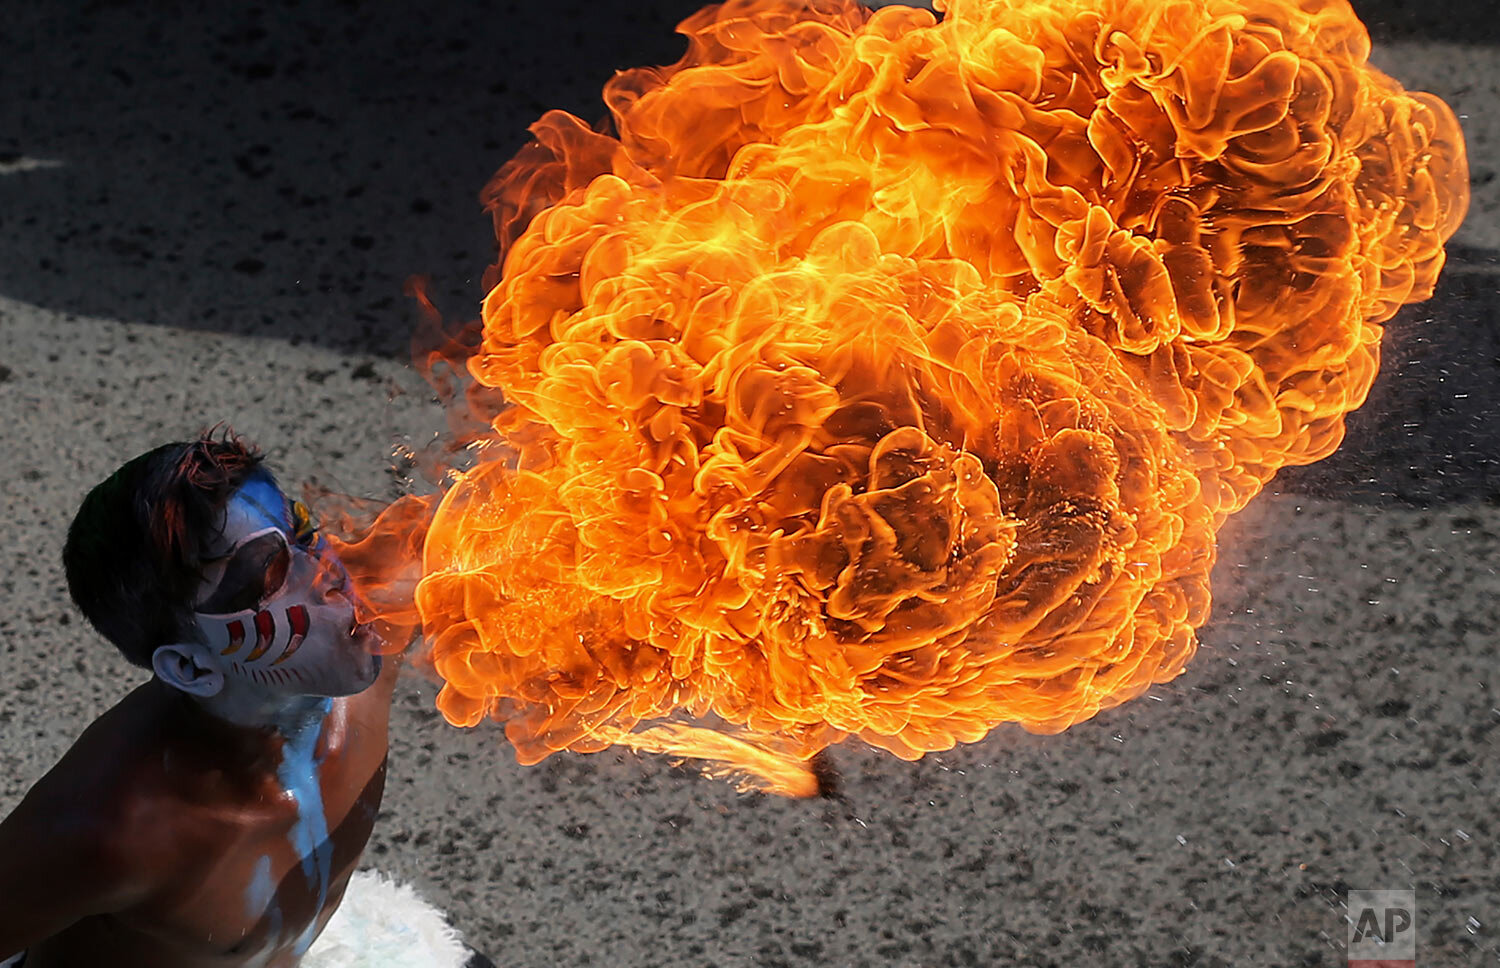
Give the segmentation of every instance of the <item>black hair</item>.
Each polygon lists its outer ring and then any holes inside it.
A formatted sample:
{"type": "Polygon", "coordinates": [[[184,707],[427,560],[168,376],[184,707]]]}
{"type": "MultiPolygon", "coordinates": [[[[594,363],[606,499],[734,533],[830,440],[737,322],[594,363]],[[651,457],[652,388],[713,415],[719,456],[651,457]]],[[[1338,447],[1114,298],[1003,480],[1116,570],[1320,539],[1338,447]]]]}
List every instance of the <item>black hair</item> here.
{"type": "Polygon", "coordinates": [[[132,663],[149,669],[155,648],[179,639],[186,631],[191,598],[199,580],[203,540],[232,494],[263,465],[262,453],[227,429],[218,434],[208,430],[192,441],[163,444],[130,460],[86,495],[70,527],[62,557],[71,597],[89,622],[132,663]]]}

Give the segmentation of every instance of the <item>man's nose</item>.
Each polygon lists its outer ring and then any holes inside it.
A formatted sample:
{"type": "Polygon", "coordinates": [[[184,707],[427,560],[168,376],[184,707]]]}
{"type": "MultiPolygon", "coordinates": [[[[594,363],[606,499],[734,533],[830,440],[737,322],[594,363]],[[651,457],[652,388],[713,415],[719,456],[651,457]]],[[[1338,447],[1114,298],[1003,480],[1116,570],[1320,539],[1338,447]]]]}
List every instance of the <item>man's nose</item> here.
{"type": "Polygon", "coordinates": [[[348,573],[336,555],[327,550],[309,553],[316,568],[313,583],[314,588],[324,596],[338,595],[346,598],[350,598],[350,579],[348,573]]]}

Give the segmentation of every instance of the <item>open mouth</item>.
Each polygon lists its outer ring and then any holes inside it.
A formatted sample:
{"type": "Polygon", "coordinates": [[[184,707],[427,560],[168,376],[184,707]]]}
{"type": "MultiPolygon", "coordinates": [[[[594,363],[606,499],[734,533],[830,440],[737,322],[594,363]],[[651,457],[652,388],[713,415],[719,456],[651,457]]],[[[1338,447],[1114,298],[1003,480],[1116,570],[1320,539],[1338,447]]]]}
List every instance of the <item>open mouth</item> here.
{"type": "Polygon", "coordinates": [[[372,624],[365,622],[356,622],[351,625],[348,636],[351,641],[363,646],[367,646],[373,643],[378,637],[372,624]]]}

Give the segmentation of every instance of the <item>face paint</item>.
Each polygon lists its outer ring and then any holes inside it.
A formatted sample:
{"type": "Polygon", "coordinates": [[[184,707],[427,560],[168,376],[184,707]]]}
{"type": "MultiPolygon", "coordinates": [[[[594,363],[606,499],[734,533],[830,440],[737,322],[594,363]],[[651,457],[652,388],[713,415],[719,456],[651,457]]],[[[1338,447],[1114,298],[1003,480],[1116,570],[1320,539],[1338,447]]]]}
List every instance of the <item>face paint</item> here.
{"type": "MultiPolygon", "coordinates": [[[[319,777],[319,759],[315,756],[320,727],[304,729],[287,737],[282,750],[282,761],[277,774],[283,786],[296,800],[297,820],[288,836],[297,855],[307,887],[316,898],[316,910],[321,911],[327,899],[332,865],[332,847],[319,777]]],[[[318,918],[314,917],[300,934],[294,947],[296,955],[305,954],[317,936],[318,918]]],[[[318,722],[332,709],[330,700],[321,707],[318,722]]]]}
{"type": "Polygon", "coordinates": [[[370,684],[378,673],[380,660],[372,651],[379,641],[367,627],[356,624],[347,573],[315,529],[304,505],[287,501],[269,477],[259,475],[246,482],[226,506],[223,525],[211,546],[193,617],[201,638],[221,661],[224,675],[274,690],[297,694],[335,696],[356,693],[370,684]]]}
{"type": "Polygon", "coordinates": [[[269,937],[279,940],[283,921],[279,904],[275,900],[276,883],[273,879],[271,857],[264,853],[258,860],[250,882],[245,893],[245,908],[247,917],[258,920],[263,916],[269,921],[269,937]]]}

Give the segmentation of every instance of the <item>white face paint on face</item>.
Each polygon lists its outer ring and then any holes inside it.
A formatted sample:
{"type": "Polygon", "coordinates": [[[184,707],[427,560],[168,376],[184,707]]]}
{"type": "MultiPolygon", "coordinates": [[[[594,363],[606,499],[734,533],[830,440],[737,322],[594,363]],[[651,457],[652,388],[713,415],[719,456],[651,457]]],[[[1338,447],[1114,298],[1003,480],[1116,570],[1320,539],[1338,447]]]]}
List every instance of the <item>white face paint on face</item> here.
{"type": "Polygon", "coordinates": [[[193,615],[200,636],[218,662],[223,676],[280,694],[335,696],[354,694],[369,686],[380,672],[379,639],[369,627],[356,623],[347,572],[308,519],[304,507],[290,503],[268,476],[259,474],[246,482],[227,504],[221,534],[209,549],[193,615]]]}

